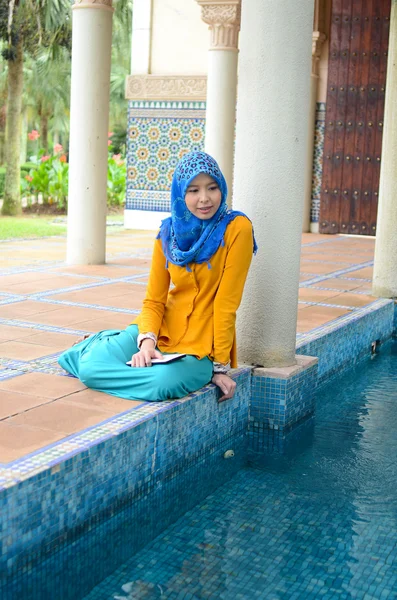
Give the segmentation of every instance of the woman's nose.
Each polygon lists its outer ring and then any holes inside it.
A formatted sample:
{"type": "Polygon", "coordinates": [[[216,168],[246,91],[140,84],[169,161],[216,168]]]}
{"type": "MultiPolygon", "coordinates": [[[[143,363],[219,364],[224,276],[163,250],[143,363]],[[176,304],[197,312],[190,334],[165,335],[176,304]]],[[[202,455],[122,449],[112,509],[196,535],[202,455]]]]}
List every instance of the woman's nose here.
{"type": "Polygon", "coordinates": [[[207,203],[209,199],[208,191],[205,187],[204,189],[200,190],[199,198],[200,202],[205,203],[207,203]]]}

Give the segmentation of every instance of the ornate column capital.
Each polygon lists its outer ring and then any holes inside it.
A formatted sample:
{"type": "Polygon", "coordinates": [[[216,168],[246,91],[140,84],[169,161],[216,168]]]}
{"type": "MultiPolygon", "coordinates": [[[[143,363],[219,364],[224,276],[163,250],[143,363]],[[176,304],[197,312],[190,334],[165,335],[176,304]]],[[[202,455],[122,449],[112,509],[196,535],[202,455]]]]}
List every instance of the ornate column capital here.
{"type": "Polygon", "coordinates": [[[319,76],[319,63],[323,44],[326,39],[326,35],[318,31],[314,31],[312,37],[312,75],[319,76]]]}
{"type": "Polygon", "coordinates": [[[112,6],[112,0],[74,0],[74,5],[73,3],[72,9],[90,8],[95,9],[100,9],[113,12],[114,10],[112,6]]]}
{"type": "Polygon", "coordinates": [[[241,13],[241,0],[196,0],[202,9],[202,20],[209,25],[211,36],[211,49],[220,50],[230,50],[237,51],[238,45],[238,34],[240,29],[241,13]]]}

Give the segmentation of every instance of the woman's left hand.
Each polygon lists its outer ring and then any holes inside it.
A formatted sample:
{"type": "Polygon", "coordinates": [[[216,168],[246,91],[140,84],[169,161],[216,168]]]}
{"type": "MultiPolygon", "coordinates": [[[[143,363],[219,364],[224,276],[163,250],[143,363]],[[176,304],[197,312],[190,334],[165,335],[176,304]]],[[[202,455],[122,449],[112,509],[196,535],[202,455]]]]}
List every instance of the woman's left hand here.
{"type": "Polygon", "coordinates": [[[219,374],[214,374],[212,378],[212,382],[220,388],[224,395],[220,398],[219,398],[218,402],[220,402],[233,397],[235,392],[236,386],[236,382],[226,374],[217,373],[219,374]]]}

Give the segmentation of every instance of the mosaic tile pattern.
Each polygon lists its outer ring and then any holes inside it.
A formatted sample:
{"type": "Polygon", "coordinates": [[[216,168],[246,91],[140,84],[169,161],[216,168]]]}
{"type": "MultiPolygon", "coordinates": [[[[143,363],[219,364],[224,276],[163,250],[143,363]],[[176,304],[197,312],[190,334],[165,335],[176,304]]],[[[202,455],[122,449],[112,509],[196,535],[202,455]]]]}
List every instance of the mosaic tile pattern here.
{"type": "Polygon", "coordinates": [[[248,430],[255,433],[268,429],[288,430],[296,423],[314,412],[315,406],[315,393],[317,385],[317,377],[318,365],[315,363],[286,378],[278,378],[274,375],[270,376],[260,369],[256,369],[251,376],[251,395],[248,430]]]}
{"type": "Polygon", "coordinates": [[[340,317],[333,322],[317,328],[311,332],[300,337],[297,343],[297,352],[306,356],[319,356],[318,375],[318,384],[324,383],[337,374],[353,367],[358,362],[371,354],[371,342],[378,340],[383,342],[391,338],[393,332],[394,304],[392,300],[380,299],[365,307],[359,308],[353,313],[340,317]]]}
{"type": "Polygon", "coordinates": [[[127,186],[126,209],[170,211],[169,194],[173,173],[178,162],[186,152],[204,149],[205,121],[205,103],[177,102],[162,103],[150,102],[143,103],[129,102],[127,156],[127,186]]]}
{"type": "Polygon", "coordinates": [[[17,461],[0,472],[3,491],[0,497],[0,528],[2,532],[3,546],[0,561],[0,572],[3,578],[20,567],[32,552],[42,558],[61,536],[70,535],[76,528],[127,501],[147,494],[163,482],[180,474],[231,437],[243,435],[246,428],[250,387],[250,369],[239,369],[235,374],[239,391],[231,402],[217,404],[218,391],[213,384],[181,400],[151,404],[112,418],[78,435],[71,436],[59,443],[17,461]]]}
{"type": "Polygon", "coordinates": [[[311,222],[319,222],[320,200],[321,185],[322,179],[323,157],[325,122],[326,103],[317,103],[315,126],[313,159],[312,182],[311,213],[311,222]]]}

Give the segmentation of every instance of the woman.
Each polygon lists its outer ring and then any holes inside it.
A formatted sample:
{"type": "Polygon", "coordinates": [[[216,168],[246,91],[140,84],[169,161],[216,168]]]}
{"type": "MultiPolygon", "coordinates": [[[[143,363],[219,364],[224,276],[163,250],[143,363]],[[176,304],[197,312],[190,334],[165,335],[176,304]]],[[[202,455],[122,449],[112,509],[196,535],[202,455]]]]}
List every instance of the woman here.
{"type": "Polygon", "coordinates": [[[182,397],[201,388],[211,381],[223,391],[222,400],[233,397],[236,384],[227,374],[230,365],[236,368],[235,319],[252,256],[256,249],[251,221],[242,213],[228,210],[226,203],[227,193],[226,181],[215,160],[204,152],[193,152],[185,155],[175,169],[171,191],[171,216],[163,221],[155,243],[151,271],[142,311],[135,321],[124,330],[107,330],[83,339],[59,357],[59,363],[65,370],[79,378],[88,387],[127,399],[157,401],[182,397]],[[162,359],[163,353],[187,354],[184,358],[164,365],[152,366],[152,358],[162,359]],[[131,367],[125,364],[131,360],[131,367]]]}

